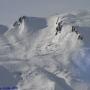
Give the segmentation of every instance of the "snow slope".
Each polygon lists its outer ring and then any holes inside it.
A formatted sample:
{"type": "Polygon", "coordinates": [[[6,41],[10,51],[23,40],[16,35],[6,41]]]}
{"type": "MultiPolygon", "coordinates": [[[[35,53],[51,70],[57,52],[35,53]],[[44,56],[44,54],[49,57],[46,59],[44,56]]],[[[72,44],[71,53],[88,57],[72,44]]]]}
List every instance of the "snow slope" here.
{"type": "MultiPolygon", "coordinates": [[[[7,78],[1,78],[4,79],[0,81],[0,85],[3,86],[3,85],[8,86],[13,85],[18,87],[18,90],[90,90],[90,74],[89,70],[90,66],[90,35],[89,37],[90,31],[90,12],[84,11],[86,12],[79,12],[69,13],[59,15],[51,16],[47,18],[35,17],[26,17],[28,16],[21,17],[9,28],[10,29],[3,34],[5,35],[0,35],[0,65],[1,67],[0,72],[4,74],[8,74],[7,78]],[[56,28],[61,20],[62,22],[62,27],[61,32],[57,32],[57,35],[55,35],[56,31],[56,28]],[[12,84],[6,84],[5,80],[7,80],[11,83],[12,81],[12,84]],[[72,31],[72,26],[74,26],[76,31],[72,31]],[[84,40],[78,39],[80,35],[83,39],[84,40]],[[2,82],[4,80],[3,84],[2,82]]],[[[0,77],[2,77],[2,75],[0,75],[0,77]]]]}

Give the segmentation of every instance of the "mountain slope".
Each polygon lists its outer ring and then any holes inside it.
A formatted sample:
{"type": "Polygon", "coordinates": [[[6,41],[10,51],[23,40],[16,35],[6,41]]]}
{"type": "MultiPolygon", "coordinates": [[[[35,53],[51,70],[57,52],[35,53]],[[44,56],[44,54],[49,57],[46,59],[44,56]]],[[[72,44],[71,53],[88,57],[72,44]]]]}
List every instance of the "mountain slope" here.
{"type": "Polygon", "coordinates": [[[79,12],[77,13],[73,13],[58,15],[53,16],[46,18],[34,17],[30,17],[24,16],[19,18],[7,32],[6,31],[2,37],[1,35],[0,44],[0,48],[2,49],[0,57],[0,65],[8,69],[6,70],[10,71],[10,76],[12,72],[12,77],[15,77],[17,80],[15,86],[16,86],[21,90],[90,90],[90,81],[89,77],[90,75],[89,71],[90,65],[89,59],[90,61],[90,39],[90,35],[89,37],[90,31],[89,32],[90,24],[90,13],[88,12],[79,12]],[[59,24],[60,22],[61,24],[61,28],[60,30],[59,24]],[[5,56],[6,53],[6,58],[5,56]]]}

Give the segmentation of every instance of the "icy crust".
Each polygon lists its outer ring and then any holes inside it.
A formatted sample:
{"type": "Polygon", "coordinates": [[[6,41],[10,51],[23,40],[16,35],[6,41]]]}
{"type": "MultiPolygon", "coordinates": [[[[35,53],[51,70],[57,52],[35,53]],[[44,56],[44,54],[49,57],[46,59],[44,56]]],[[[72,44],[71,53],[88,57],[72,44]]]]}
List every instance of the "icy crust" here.
{"type": "MultiPolygon", "coordinates": [[[[4,74],[6,69],[9,79],[12,75],[13,80],[13,84],[11,85],[17,86],[19,90],[90,90],[90,81],[89,77],[90,75],[89,71],[90,65],[90,37],[90,18],[90,13],[88,12],[80,12],[78,13],[72,13],[52,16],[47,18],[34,17],[30,17],[24,16],[20,17],[7,32],[5,32],[3,36],[0,36],[0,62],[2,73],[4,74]],[[62,27],[60,29],[59,24],[61,21],[61,25],[62,27]],[[59,27],[58,28],[58,29],[55,28],[59,27]]],[[[2,83],[1,81],[0,83],[4,85],[5,84],[6,85],[5,81],[2,83]]],[[[5,79],[9,80],[8,78],[5,79]]]]}

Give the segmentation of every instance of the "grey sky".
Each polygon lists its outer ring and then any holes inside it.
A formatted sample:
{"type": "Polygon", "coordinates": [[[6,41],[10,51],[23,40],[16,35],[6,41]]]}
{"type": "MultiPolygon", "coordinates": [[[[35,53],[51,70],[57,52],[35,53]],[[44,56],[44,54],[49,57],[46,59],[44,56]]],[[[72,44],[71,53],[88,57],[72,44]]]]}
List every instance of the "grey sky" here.
{"type": "Polygon", "coordinates": [[[0,0],[0,24],[10,25],[11,24],[20,16],[22,15],[35,16],[49,16],[55,13],[61,13],[76,10],[74,11],[79,10],[89,10],[90,8],[90,0],[0,0]]]}

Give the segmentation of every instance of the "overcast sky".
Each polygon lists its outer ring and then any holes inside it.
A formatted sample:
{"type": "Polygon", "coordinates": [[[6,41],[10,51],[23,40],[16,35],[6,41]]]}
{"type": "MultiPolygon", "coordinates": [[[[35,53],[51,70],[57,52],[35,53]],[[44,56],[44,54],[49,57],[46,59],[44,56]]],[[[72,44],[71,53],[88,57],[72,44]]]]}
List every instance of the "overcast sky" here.
{"type": "Polygon", "coordinates": [[[10,26],[10,24],[12,24],[18,17],[22,15],[35,16],[49,16],[54,14],[55,13],[60,13],[73,11],[76,10],[74,11],[79,10],[90,10],[90,0],[0,0],[0,24],[4,24],[10,26]]]}

